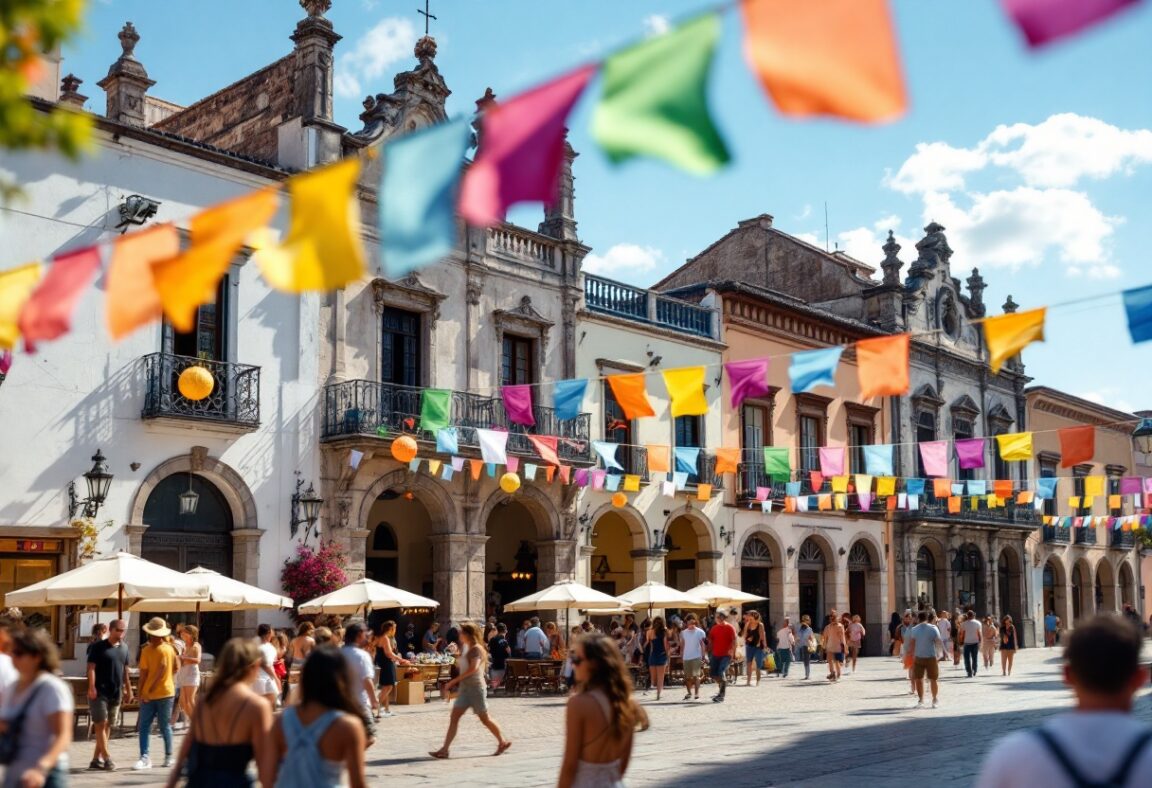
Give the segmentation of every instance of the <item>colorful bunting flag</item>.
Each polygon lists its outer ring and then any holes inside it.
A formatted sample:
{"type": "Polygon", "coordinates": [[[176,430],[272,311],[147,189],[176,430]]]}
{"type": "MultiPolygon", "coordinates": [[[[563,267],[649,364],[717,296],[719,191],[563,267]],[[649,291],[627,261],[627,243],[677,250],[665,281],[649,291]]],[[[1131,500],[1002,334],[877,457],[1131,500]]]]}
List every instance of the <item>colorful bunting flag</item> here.
{"type": "Polygon", "coordinates": [[[785,483],[785,495],[791,497],[797,497],[800,495],[802,486],[801,482],[797,481],[790,481],[785,483]]]}
{"type": "Polygon", "coordinates": [[[44,277],[32,292],[19,314],[18,326],[27,352],[35,352],[36,342],[56,339],[69,331],[73,312],[85,289],[94,279],[101,266],[101,245],[93,245],[55,256],[44,277]]]}
{"type": "Polygon", "coordinates": [[[932,441],[930,442],[921,442],[918,446],[924,473],[930,477],[942,477],[948,475],[949,460],[948,455],[949,441],[932,441]]]}
{"type": "Polygon", "coordinates": [[[502,400],[508,417],[511,423],[529,426],[535,426],[536,422],[533,411],[532,402],[532,387],[528,385],[508,385],[502,387],[502,400]]]}
{"type": "Polygon", "coordinates": [[[860,473],[854,475],[855,488],[857,492],[871,492],[872,490],[873,476],[869,474],[858,474],[860,473]]]}
{"type": "Polygon", "coordinates": [[[22,309],[28,301],[41,277],[42,267],[38,262],[0,272],[0,348],[10,349],[15,346],[19,333],[19,320],[22,309]]]}
{"type": "Polygon", "coordinates": [[[527,439],[544,462],[554,466],[559,465],[558,450],[559,441],[558,437],[554,436],[526,435],[527,439]]]}
{"type": "Polygon", "coordinates": [[[767,396],[770,392],[768,382],[769,358],[758,358],[724,363],[724,367],[729,383],[731,406],[733,410],[738,410],[745,399],[767,396]]]}
{"type": "Polygon", "coordinates": [[[952,496],[947,499],[947,509],[949,514],[956,514],[960,513],[962,500],[959,496],[952,496]]]}
{"type": "Polygon", "coordinates": [[[985,441],[981,437],[971,439],[959,439],[954,442],[955,450],[960,470],[979,469],[985,467],[985,441]]]}
{"type": "Polygon", "coordinates": [[[1000,435],[996,436],[1001,458],[1004,462],[1015,461],[1029,461],[1033,455],[1033,432],[1021,432],[1000,435]]]}
{"type": "Polygon", "coordinates": [[[716,45],[721,32],[720,15],[711,13],[610,56],[603,65],[602,95],[594,113],[592,129],[593,137],[613,163],[619,163],[638,156],[661,158],[675,166],[696,174],[709,174],[728,162],[730,157],[724,142],[708,114],[707,83],[716,45]]]}
{"type": "Polygon", "coordinates": [[[712,491],[712,484],[700,483],[697,487],[697,500],[699,501],[706,502],[710,500],[712,491]]]}
{"type": "Polygon", "coordinates": [[[1117,494],[1108,496],[1108,508],[1111,510],[1121,509],[1123,505],[1122,500],[1122,496],[1117,494]]]}
{"type": "Polygon", "coordinates": [[[989,364],[993,373],[998,373],[1005,361],[1016,355],[1030,343],[1044,340],[1044,326],[1046,314],[1046,307],[1023,312],[1006,314],[987,318],[982,322],[989,355],[989,364]]]}
{"type": "Polygon", "coordinates": [[[661,492],[664,497],[675,497],[676,493],[676,485],[674,481],[664,481],[661,486],[661,492]]]}
{"type": "Polygon", "coordinates": [[[1135,5],[1138,0],[1001,0],[1004,10],[1015,22],[1032,48],[1039,47],[1078,32],[1083,29],[1099,23],[1125,8],[1135,5]]]}
{"type": "Polygon", "coordinates": [[[1088,476],[1084,478],[1083,487],[1085,496],[1094,497],[1104,496],[1105,492],[1105,477],[1096,475],[1094,476],[1088,476]]]}
{"type": "Polygon", "coordinates": [[[1019,492],[1016,497],[1016,503],[1019,505],[1023,505],[1032,504],[1036,496],[1034,491],[1029,491],[1025,490],[1019,492]]]}
{"type": "Polygon", "coordinates": [[[844,472],[846,451],[844,447],[819,447],[819,458],[820,470],[823,475],[832,477],[842,475],[844,472]]]}
{"type": "Polygon", "coordinates": [[[758,501],[765,501],[769,499],[771,495],[771,488],[767,487],[756,487],[756,495],[755,499],[758,501]]]}
{"type": "Polygon", "coordinates": [[[554,406],[556,418],[560,420],[570,420],[579,417],[588,383],[587,379],[570,379],[558,381],[554,384],[554,406]]]}
{"type": "Polygon", "coordinates": [[[609,375],[606,379],[617,403],[628,420],[654,416],[655,412],[647,397],[645,387],[645,376],[640,373],[609,375]]]}
{"type": "Polygon", "coordinates": [[[460,193],[459,212],[466,221],[475,226],[491,226],[503,221],[508,208],[515,203],[530,201],[549,203],[554,199],[558,177],[565,153],[565,137],[568,115],[596,70],[596,65],[587,65],[486,110],[481,119],[480,145],[474,161],[465,174],[460,193]]]}
{"type": "Polygon", "coordinates": [[[675,463],[676,471],[695,475],[698,470],[698,462],[700,451],[699,447],[676,447],[674,451],[675,463]]]}
{"type": "Polygon", "coordinates": [[[1058,436],[1060,444],[1061,459],[1060,464],[1061,468],[1067,468],[1092,461],[1095,449],[1095,427],[1090,425],[1066,428],[1058,430],[1058,436]]]}
{"type": "Polygon", "coordinates": [[[380,246],[383,266],[389,276],[396,277],[443,259],[455,248],[457,237],[455,210],[465,156],[473,138],[470,119],[461,118],[425,128],[388,141],[382,148],[382,175],[379,191],[379,212],[380,246]]]}
{"type": "Polygon", "coordinates": [[[508,432],[485,429],[476,429],[477,437],[482,457],[486,463],[495,464],[507,464],[506,448],[508,437],[508,432]]]}
{"type": "Polygon", "coordinates": [[[895,495],[896,478],[889,476],[882,476],[876,480],[876,495],[883,497],[891,496],[895,495]]]}
{"type": "Polygon", "coordinates": [[[451,458],[451,464],[455,472],[460,472],[464,469],[465,463],[465,459],[461,457],[455,456],[451,458]]]}
{"type": "Polygon", "coordinates": [[[487,475],[492,478],[496,478],[498,463],[492,462],[485,463],[486,467],[487,475]]]}
{"type": "Polygon", "coordinates": [[[873,497],[871,492],[866,491],[857,493],[857,499],[858,505],[861,511],[869,511],[871,508],[873,497]]]}
{"type": "Polygon", "coordinates": [[[765,466],[764,471],[767,476],[774,480],[787,480],[791,477],[790,454],[788,447],[763,447],[763,451],[765,466]]]}
{"type": "Polygon", "coordinates": [[[1006,499],[1012,496],[1013,490],[1013,485],[1012,480],[1008,479],[1006,480],[994,480],[992,484],[992,488],[996,496],[1001,499],[1006,499]]]}
{"type": "Polygon", "coordinates": [[[153,284],[152,266],[155,262],[172,258],[179,252],[179,233],[172,224],[160,224],[141,231],[119,236],[114,243],[106,284],[106,313],[109,331],[112,337],[118,340],[140,327],[159,318],[162,312],[161,302],[153,284]]]}
{"type": "Polygon", "coordinates": [[[889,120],[904,113],[907,104],[895,31],[887,0],[822,0],[818,4],[788,0],[744,0],[743,7],[746,28],[745,57],[781,113],[798,116],[827,115],[868,122],[889,120]]]}
{"type": "Polygon", "coordinates": [[[444,464],[441,469],[441,478],[445,481],[452,481],[453,478],[456,471],[450,464],[444,464]]]}
{"type": "Polygon", "coordinates": [[[471,477],[474,481],[479,480],[485,464],[483,460],[473,459],[469,460],[471,477]]]}
{"type": "Polygon", "coordinates": [[[925,479],[913,478],[905,479],[905,492],[910,496],[921,496],[925,493],[926,483],[925,479]]]}
{"type": "Polygon", "coordinates": [[[1122,295],[1129,331],[1133,343],[1139,343],[1152,339],[1152,284],[1141,287],[1123,291],[1122,295]]]}
{"type": "Polygon", "coordinates": [[[421,411],[420,430],[434,433],[451,424],[451,405],[452,391],[441,389],[424,389],[421,393],[421,411]]]}
{"type": "Polygon", "coordinates": [[[545,468],[545,477],[547,483],[552,483],[557,469],[557,465],[546,465],[545,468]]]}
{"type": "Polygon", "coordinates": [[[456,427],[444,427],[436,430],[437,451],[441,453],[450,454],[455,454],[459,451],[458,430],[456,427]]]}
{"type": "Polygon", "coordinates": [[[818,511],[828,511],[832,510],[832,494],[822,494],[818,496],[818,511]]]}
{"type": "Polygon", "coordinates": [[[641,476],[634,474],[629,474],[624,476],[624,482],[623,489],[628,492],[638,492],[640,489],[641,476]]]}
{"type": "Polygon", "coordinates": [[[987,484],[986,480],[974,480],[967,480],[967,494],[973,496],[982,496],[987,494],[987,484]]]}
{"type": "Polygon", "coordinates": [[[608,474],[605,478],[605,489],[614,492],[619,490],[623,476],[616,474],[608,474]]]}
{"type": "Polygon", "coordinates": [[[612,469],[623,470],[623,468],[616,459],[616,455],[619,445],[618,443],[602,441],[592,441],[592,446],[594,450],[604,463],[605,468],[612,469]]]}
{"type": "Polygon", "coordinates": [[[415,473],[419,472],[420,467],[423,461],[421,458],[414,458],[408,463],[408,467],[410,472],[415,473]]]}
{"type": "Polygon", "coordinates": [[[952,481],[949,479],[933,479],[933,490],[934,496],[938,499],[951,497],[952,493],[952,481]]]}
{"type": "Polygon", "coordinates": [[[810,481],[811,490],[818,491],[822,490],[824,482],[824,476],[821,472],[815,471],[810,471],[809,475],[810,481]]]}
{"type": "Polygon", "coordinates": [[[683,490],[686,486],[690,474],[685,472],[678,472],[673,473],[673,480],[676,490],[683,490]]]}
{"type": "Polygon", "coordinates": [[[662,472],[666,473],[670,471],[670,447],[667,445],[658,445],[650,444],[645,447],[647,455],[648,472],[662,472]]]}
{"type": "Polygon", "coordinates": [[[718,475],[725,473],[736,473],[738,469],[738,465],[741,451],[739,448],[718,448],[716,451],[716,463],[714,473],[718,475]]]}
{"type": "Polygon", "coordinates": [[[575,469],[575,484],[579,487],[586,487],[589,482],[589,478],[590,474],[588,469],[582,468],[575,469]]]}
{"type": "Polygon", "coordinates": [[[591,483],[592,489],[599,490],[604,489],[606,481],[608,477],[607,471],[597,469],[590,471],[591,483]]]}
{"type": "Polygon", "coordinates": [[[429,459],[428,462],[428,467],[430,475],[437,476],[443,464],[441,460],[429,459]]]}
{"type": "Polygon", "coordinates": [[[1120,494],[1140,494],[1142,491],[1141,479],[1138,477],[1124,477],[1120,480],[1119,487],[1120,494]]]}
{"type": "Polygon", "coordinates": [[[835,372],[843,351],[842,345],[818,350],[793,353],[788,372],[793,393],[802,393],[810,391],[818,386],[833,386],[835,372]]]}
{"type": "Polygon", "coordinates": [[[293,293],[318,290],[328,291],[339,289],[364,276],[364,262],[357,199],[357,186],[360,173],[360,158],[351,158],[292,178],[287,182],[292,211],[288,233],[280,244],[269,244],[264,240],[257,243],[258,251],[254,257],[269,285],[278,290],[293,293]]]}
{"type": "Polygon", "coordinates": [[[860,340],[856,345],[860,399],[866,399],[881,396],[898,396],[907,393],[909,386],[910,335],[905,334],[860,340]]]}
{"type": "Polygon", "coordinates": [[[704,386],[705,368],[701,366],[665,370],[662,374],[670,399],[670,414],[673,419],[681,416],[702,415],[708,413],[708,405],[705,395],[704,386]]]}
{"type": "Polygon", "coordinates": [[[893,445],[869,445],[863,447],[865,466],[866,473],[877,476],[893,476],[893,445]]]}
{"type": "Polygon", "coordinates": [[[508,456],[506,462],[506,471],[514,474],[518,472],[520,467],[520,458],[513,456],[508,456]]]}
{"type": "Polygon", "coordinates": [[[847,493],[849,482],[849,477],[846,475],[836,475],[832,477],[831,485],[833,493],[847,493]]]}

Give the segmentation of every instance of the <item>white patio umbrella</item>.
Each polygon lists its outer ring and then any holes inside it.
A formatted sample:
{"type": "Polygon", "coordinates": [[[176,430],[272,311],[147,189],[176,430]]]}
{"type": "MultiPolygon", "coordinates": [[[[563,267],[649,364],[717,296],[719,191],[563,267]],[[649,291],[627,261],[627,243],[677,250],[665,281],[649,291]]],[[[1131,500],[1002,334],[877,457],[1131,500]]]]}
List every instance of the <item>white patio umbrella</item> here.
{"type": "Polygon", "coordinates": [[[617,611],[623,606],[620,599],[596,590],[572,580],[562,580],[542,590],[502,606],[505,612],[544,610],[565,610],[565,643],[568,643],[569,623],[569,610],[600,610],[617,611]]]}
{"type": "Polygon", "coordinates": [[[301,604],[299,610],[302,614],[323,613],[348,615],[362,611],[365,616],[374,609],[438,607],[437,601],[369,579],[363,578],[342,588],[301,604]]]}
{"type": "Polygon", "coordinates": [[[295,605],[291,598],[279,595],[225,576],[212,570],[201,567],[195,567],[184,574],[188,577],[208,583],[208,598],[192,597],[177,599],[143,599],[133,604],[129,609],[134,612],[196,612],[198,619],[201,612],[225,612],[245,610],[290,608],[295,605]]]}
{"type": "Polygon", "coordinates": [[[654,608],[679,607],[699,608],[707,606],[707,601],[687,592],[683,592],[659,582],[655,581],[649,581],[636,588],[621,595],[620,599],[626,604],[636,607],[648,607],[650,617],[654,608]]]}
{"type": "Polygon", "coordinates": [[[116,599],[117,616],[122,616],[125,602],[147,598],[168,599],[208,597],[208,585],[206,581],[189,576],[125,552],[118,553],[89,562],[67,572],[4,595],[4,604],[8,606],[39,607],[54,605],[103,605],[106,600],[116,599]]]}
{"type": "Polygon", "coordinates": [[[765,601],[766,598],[717,584],[711,581],[707,581],[689,589],[686,593],[704,600],[710,608],[714,608],[723,606],[765,601]]]}

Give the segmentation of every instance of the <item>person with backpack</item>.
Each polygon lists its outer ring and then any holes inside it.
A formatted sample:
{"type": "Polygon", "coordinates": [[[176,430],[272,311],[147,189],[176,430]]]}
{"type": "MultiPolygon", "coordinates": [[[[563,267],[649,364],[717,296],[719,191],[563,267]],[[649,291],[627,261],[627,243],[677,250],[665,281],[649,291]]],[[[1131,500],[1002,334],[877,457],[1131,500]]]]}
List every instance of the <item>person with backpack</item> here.
{"type": "Polygon", "coordinates": [[[984,761],[977,788],[1008,788],[1045,785],[1049,788],[1147,785],[1152,771],[1152,729],[1132,716],[1133,697],[1149,680],[1148,669],[1140,665],[1141,633],[1130,621],[1109,613],[1079,624],[1069,637],[1064,653],[1064,681],[1071,686],[1077,701],[1076,710],[1049,718],[1039,729],[1014,733],[998,744],[984,761]]]}

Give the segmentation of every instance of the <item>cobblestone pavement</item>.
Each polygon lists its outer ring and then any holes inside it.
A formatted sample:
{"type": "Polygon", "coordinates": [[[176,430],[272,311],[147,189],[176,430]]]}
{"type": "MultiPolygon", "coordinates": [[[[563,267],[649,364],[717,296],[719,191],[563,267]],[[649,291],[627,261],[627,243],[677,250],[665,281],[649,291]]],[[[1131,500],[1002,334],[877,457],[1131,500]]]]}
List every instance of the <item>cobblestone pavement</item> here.
{"type": "MultiPolygon", "coordinates": [[[[742,786],[813,786],[873,783],[882,786],[970,785],[988,748],[1006,733],[1032,725],[1072,705],[1071,693],[1062,685],[1057,650],[1031,649],[1018,653],[1013,677],[1002,678],[998,667],[973,679],[942,663],[941,707],[915,711],[895,659],[862,659],[858,672],[833,685],[823,680],[824,665],[813,665],[812,681],[801,681],[795,671],[786,681],[768,677],[757,687],[731,686],[725,704],[709,703],[710,686],[698,702],[682,702],[682,688],[670,687],[658,704],[652,693],[640,696],[651,717],[652,730],[639,735],[627,782],[634,786],[723,785],[727,788],[742,786]]],[[[502,785],[511,788],[554,785],[563,745],[563,697],[493,698],[489,710],[515,744],[505,756],[493,758],[494,740],[471,715],[465,717],[449,762],[432,761],[425,753],[441,744],[448,713],[444,703],[399,707],[396,717],[381,721],[379,739],[368,753],[369,783],[412,786],[449,785],[466,781],[474,785],[502,785]]],[[[164,771],[131,772],[138,751],[134,737],[114,739],[111,749],[120,769],[113,773],[86,772],[92,744],[79,740],[71,749],[74,785],[155,785],[165,781],[164,771]]],[[[1152,693],[1145,689],[1137,703],[1136,715],[1152,723],[1152,693]]],[[[160,740],[153,736],[152,755],[163,754],[160,740]]]]}

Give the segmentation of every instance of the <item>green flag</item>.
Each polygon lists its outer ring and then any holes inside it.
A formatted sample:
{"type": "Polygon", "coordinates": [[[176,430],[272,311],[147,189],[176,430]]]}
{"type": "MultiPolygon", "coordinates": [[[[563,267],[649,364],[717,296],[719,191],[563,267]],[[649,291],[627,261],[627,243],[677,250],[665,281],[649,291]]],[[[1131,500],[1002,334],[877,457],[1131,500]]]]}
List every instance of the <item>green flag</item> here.
{"type": "Polygon", "coordinates": [[[765,466],[765,474],[775,481],[789,481],[791,477],[791,471],[789,455],[789,449],[785,447],[766,447],[763,450],[765,466]]]}
{"type": "Polygon", "coordinates": [[[730,157],[724,142],[710,117],[707,106],[706,85],[715,49],[721,31],[720,16],[708,14],[610,57],[603,66],[603,93],[594,115],[593,136],[615,164],[640,155],[655,156],[695,174],[708,174],[727,163],[730,157]]]}
{"type": "Polygon", "coordinates": [[[420,430],[436,433],[439,429],[449,426],[451,422],[451,390],[426,389],[422,392],[421,403],[421,417],[420,430]]]}

